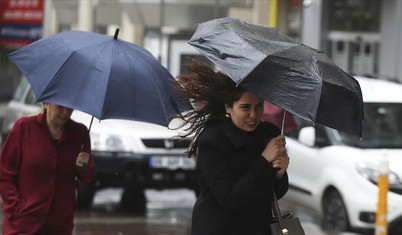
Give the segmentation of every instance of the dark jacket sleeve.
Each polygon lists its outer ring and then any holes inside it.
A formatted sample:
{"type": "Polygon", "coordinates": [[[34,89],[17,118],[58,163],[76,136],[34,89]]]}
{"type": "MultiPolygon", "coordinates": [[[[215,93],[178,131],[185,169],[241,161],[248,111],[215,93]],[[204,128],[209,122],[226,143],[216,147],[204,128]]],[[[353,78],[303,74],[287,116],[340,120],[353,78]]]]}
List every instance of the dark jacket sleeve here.
{"type": "Polygon", "coordinates": [[[210,129],[201,134],[199,140],[198,156],[197,163],[207,184],[215,198],[221,206],[232,213],[236,213],[241,211],[260,194],[264,187],[274,181],[275,177],[274,171],[270,163],[261,156],[257,156],[255,161],[250,166],[246,172],[239,178],[234,174],[228,166],[228,159],[226,147],[221,141],[215,141],[224,138],[223,134],[216,129],[212,130],[210,129]]]}
{"type": "Polygon", "coordinates": [[[286,172],[285,173],[281,179],[276,179],[274,185],[275,190],[277,198],[278,199],[282,198],[286,193],[288,190],[289,185],[288,180],[288,176],[286,172]]]}
{"type": "MultiPolygon", "coordinates": [[[[275,182],[274,183],[274,188],[276,193],[277,199],[279,199],[283,197],[286,193],[288,190],[289,185],[288,180],[288,176],[286,172],[285,173],[281,179],[276,178],[275,182]]],[[[269,140],[279,135],[280,135],[280,130],[277,126],[270,122],[265,122],[264,121],[263,126],[265,133],[271,133],[272,135],[270,138],[268,135],[267,140],[269,140]]]]}
{"type": "Polygon", "coordinates": [[[21,160],[21,147],[20,149],[22,138],[22,125],[21,121],[17,121],[12,129],[9,134],[1,150],[0,155],[0,193],[3,200],[3,207],[5,211],[5,217],[10,218],[13,213],[17,211],[21,201],[17,185],[17,176],[19,172],[19,167],[21,160]]]}

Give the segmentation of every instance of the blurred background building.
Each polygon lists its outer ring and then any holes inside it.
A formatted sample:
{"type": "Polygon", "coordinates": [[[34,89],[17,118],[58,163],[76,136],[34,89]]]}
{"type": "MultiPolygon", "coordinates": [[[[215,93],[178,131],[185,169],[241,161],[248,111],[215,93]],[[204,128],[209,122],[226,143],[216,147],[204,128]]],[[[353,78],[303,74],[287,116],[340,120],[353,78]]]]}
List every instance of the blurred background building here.
{"type": "Polygon", "coordinates": [[[342,68],[353,75],[377,76],[402,82],[402,10],[402,1],[397,0],[204,0],[0,0],[0,82],[15,80],[20,75],[18,69],[6,58],[7,54],[42,37],[68,30],[84,30],[113,35],[116,28],[120,28],[119,38],[141,45],[153,53],[168,70],[175,76],[181,72],[181,65],[188,56],[201,58],[201,56],[187,43],[199,23],[215,18],[226,17],[235,17],[252,23],[275,26],[283,33],[307,45],[324,51],[342,68]]]}

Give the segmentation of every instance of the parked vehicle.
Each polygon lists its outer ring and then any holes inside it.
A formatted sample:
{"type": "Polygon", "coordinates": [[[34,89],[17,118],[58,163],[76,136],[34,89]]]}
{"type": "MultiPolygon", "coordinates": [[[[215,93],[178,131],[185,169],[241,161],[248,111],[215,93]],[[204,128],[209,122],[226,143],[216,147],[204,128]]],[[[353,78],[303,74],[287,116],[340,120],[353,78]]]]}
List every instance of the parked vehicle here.
{"type": "MultiPolygon", "coordinates": [[[[128,211],[145,211],[145,198],[144,189],[149,188],[163,189],[168,188],[190,188],[198,192],[198,185],[196,179],[194,159],[188,158],[185,153],[191,141],[190,139],[184,139],[179,138],[180,131],[153,124],[141,122],[122,120],[104,120],[100,121],[95,118],[90,131],[92,154],[96,164],[96,174],[94,182],[80,185],[79,194],[79,209],[85,209],[91,206],[96,190],[109,187],[122,187],[124,190],[120,204],[122,209],[128,211]]],[[[4,139],[13,126],[15,121],[23,116],[37,113],[42,105],[37,103],[33,92],[26,79],[22,79],[18,87],[13,100],[8,104],[6,114],[4,118],[1,133],[4,139]]],[[[85,113],[75,110],[72,115],[72,119],[89,126],[92,117],[85,113]]],[[[171,125],[176,126],[175,119],[171,125]]]]}
{"type": "Polygon", "coordinates": [[[378,187],[379,163],[385,155],[389,162],[388,222],[389,234],[402,234],[402,113],[402,85],[382,80],[356,77],[360,84],[363,95],[365,120],[363,126],[363,134],[362,139],[318,124],[313,125],[295,117],[298,128],[287,137],[287,150],[291,161],[288,171],[290,182],[290,189],[283,199],[296,207],[307,209],[323,217],[323,226],[332,231],[363,230],[372,230],[375,226],[375,221],[378,202],[378,187]]]}

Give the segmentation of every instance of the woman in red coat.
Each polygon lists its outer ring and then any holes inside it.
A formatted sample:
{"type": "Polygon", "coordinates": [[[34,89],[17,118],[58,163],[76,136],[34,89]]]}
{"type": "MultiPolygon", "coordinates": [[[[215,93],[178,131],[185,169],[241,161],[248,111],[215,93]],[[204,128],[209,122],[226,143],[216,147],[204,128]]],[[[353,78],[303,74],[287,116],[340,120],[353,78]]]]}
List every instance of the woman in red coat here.
{"type": "Polygon", "coordinates": [[[90,143],[88,131],[84,125],[75,122],[70,119],[73,110],[65,107],[53,104],[44,104],[44,111],[38,115],[24,118],[17,121],[8,136],[0,153],[0,191],[3,201],[3,207],[5,215],[3,225],[3,235],[20,234],[47,234],[68,235],[72,234],[74,225],[73,221],[76,204],[76,198],[75,194],[76,186],[77,166],[87,165],[84,172],[77,176],[85,182],[89,182],[93,179],[95,171],[95,164],[89,154],[80,150],[83,144],[89,147],[90,143]]]}

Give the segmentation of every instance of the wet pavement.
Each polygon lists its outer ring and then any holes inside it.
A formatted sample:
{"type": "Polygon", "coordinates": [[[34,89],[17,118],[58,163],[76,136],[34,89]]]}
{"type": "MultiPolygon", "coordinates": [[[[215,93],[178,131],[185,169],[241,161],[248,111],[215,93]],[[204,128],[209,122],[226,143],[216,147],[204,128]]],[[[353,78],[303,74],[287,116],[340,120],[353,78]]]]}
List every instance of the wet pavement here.
{"type": "MultiPolygon", "coordinates": [[[[117,210],[122,191],[119,189],[105,189],[97,192],[94,201],[93,208],[89,211],[80,211],[76,213],[74,235],[129,235],[133,234],[138,235],[191,235],[191,218],[192,208],[196,199],[194,192],[186,189],[168,190],[159,191],[155,190],[146,190],[147,208],[145,214],[138,214],[122,213],[117,210]]],[[[299,217],[307,235],[339,235],[334,233],[323,232],[318,225],[319,219],[306,214],[296,212],[295,215],[299,217]]],[[[342,233],[342,235],[353,235],[356,233],[342,233]]],[[[0,213],[1,223],[4,215],[0,213]]]]}
{"type": "MultiPolygon", "coordinates": [[[[191,235],[191,218],[192,208],[196,199],[195,194],[191,191],[186,189],[168,190],[159,191],[155,190],[146,190],[147,204],[147,211],[145,215],[134,215],[120,214],[115,212],[121,195],[121,190],[111,189],[100,191],[96,195],[93,208],[90,213],[77,212],[76,223],[75,235],[98,235],[109,234],[124,235],[128,234],[145,235],[191,235]]],[[[322,231],[318,225],[319,219],[307,214],[295,212],[295,216],[299,217],[307,235],[355,235],[355,233],[344,233],[340,234],[322,231]]]]}
{"type": "Polygon", "coordinates": [[[145,215],[122,213],[117,212],[118,203],[121,195],[121,190],[117,189],[107,189],[98,192],[95,197],[93,208],[90,212],[77,212],[75,222],[76,225],[74,235],[127,235],[131,234],[146,235],[191,235],[191,213],[195,200],[195,196],[193,192],[185,189],[157,191],[157,190],[146,190],[147,208],[145,215]]]}

